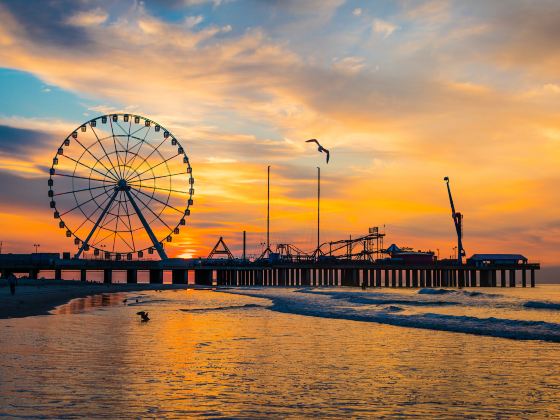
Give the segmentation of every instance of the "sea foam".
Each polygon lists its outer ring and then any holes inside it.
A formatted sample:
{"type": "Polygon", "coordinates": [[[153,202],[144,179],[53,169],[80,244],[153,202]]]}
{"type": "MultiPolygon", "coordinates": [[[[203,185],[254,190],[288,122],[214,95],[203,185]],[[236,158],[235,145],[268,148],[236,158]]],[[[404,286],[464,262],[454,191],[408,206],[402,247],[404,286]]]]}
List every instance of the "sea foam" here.
{"type": "MultiPolygon", "coordinates": [[[[371,293],[371,298],[366,297],[367,292],[318,291],[306,290],[242,289],[229,292],[270,299],[272,304],[268,309],[285,313],[335,319],[341,319],[384,324],[398,326],[478,335],[523,340],[542,340],[560,343],[560,324],[542,321],[520,320],[495,317],[483,317],[443,314],[430,312],[426,313],[401,313],[405,306],[415,307],[432,305],[437,306],[442,304],[420,300],[418,295],[395,295],[395,293],[371,293]]],[[[493,301],[482,300],[482,305],[495,305],[493,301]]]]}

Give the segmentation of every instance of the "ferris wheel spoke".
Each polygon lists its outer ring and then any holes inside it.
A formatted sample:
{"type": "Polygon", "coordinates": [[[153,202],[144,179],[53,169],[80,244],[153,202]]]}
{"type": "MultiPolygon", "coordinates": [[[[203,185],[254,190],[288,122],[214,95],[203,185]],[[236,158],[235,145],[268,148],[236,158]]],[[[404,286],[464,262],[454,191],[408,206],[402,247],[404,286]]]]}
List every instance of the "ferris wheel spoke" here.
{"type": "MultiPolygon", "coordinates": [[[[152,189],[164,191],[169,192],[175,192],[185,194],[190,194],[188,193],[190,192],[164,188],[152,186],[145,186],[144,188],[148,189],[152,189]]],[[[131,186],[137,188],[142,187],[138,184],[128,184],[131,186]]]]}
{"type": "MultiPolygon", "coordinates": [[[[128,151],[128,149],[122,144],[120,139],[119,136],[115,136],[115,140],[121,148],[122,150],[120,151],[125,153],[125,158],[128,151]]],[[[121,165],[122,165],[120,169],[121,171],[121,178],[124,178],[124,175],[126,167],[126,158],[123,160],[121,157],[121,165]]]]}
{"type": "MultiPolygon", "coordinates": [[[[113,178],[118,181],[118,174],[116,173],[115,166],[106,150],[96,132],[94,128],[93,128],[90,123],[90,127],[103,151],[109,162],[112,169],[110,173],[114,174],[113,178]]],[[[106,140],[108,137],[102,139],[106,140]]]]}
{"type": "Polygon", "coordinates": [[[114,181],[102,180],[102,179],[87,177],[85,177],[74,175],[63,174],[55,172],[53,175],[58,176],[74,178],[87,180],[92,181],[102,182],[107,183],[114,184],[114,181]]]}
{"type": "Polygon", "coordinates": [[[126,166],[128,162],[129,145],[130,141],[130,133],[132,124],[132,120],[129,120],[129,125],[127,137],[127,142],[125,156],[125,169],[126,171],[126,166]]]}
{"type": "MultiPolygon", "coordinates": [[[[132,168],[132,164],[135,160],[137,156],[139,156],[140,151],[143,145],[146,141],[146,139],[151,129],[151,125],[146,132],[144,136],[139,143],[139,147],[134,156],[128,164],[130,168],[126,174],[126,178],[129,175],[131,170],[133,170],[132,168]]],[[[132,136],[136,139],[140,139],[139,138],[132,136]]],[[[162,144],[165,140],[165,138],[162,142],[162,144]]],[[[135,171],[138,168],[134,168],[135,171]]]]}
{"type": "MultiPolygon", "coordinates": [[[[135,210],[137,215],[145,229],[147,233],[158,253],[161,259],[167,259],[167,256],[163,248],[162,244],[158,241],[153,232],[150,226],[147,222],[140,209],[133,198],[133,194],[139,199],[139,197],[134,194],[131,189],[126,189],[125,191],[131,203],[135,210]]],[[[151,211],[153,210],[146,207],[151,211]]]]}
{"type": "Polygon", "coordinates": [[[127,245],[131,252],[134,252],[135,250],[127,241],[120,232],[122,231],[115,232],[121,240],[121,241],[127,245]]]}
{"type": "Polygon", "coordinates": [[[124,179],[127,179],[131,171],[133,170],[131,166],[137,157],[140,150],[142,146],[142,140],[138,143],[128,148],[128,154],[130,155],[129,159],[125,162],[125,170],[124,179]],[[136,147],[138,147],[137,151],[135,152],[132,150],[136,147]]]}
{"type": "MultiPolygon", "coordinates": [[[[102,243],[106,240],[113,236],[113,232],[111,229],[108,234],[104,236],[99,240],[95,242],[92,246],[97,246],[97,245],[102,243]]],[[[113,219],[110,219],[109,223],[113,221],[116,218],[111,218],[113,219]]],[[[101,230],[100,228],[98,231],[98,235],[101,230]]],[[[105,230],[107,230],[106,228],[105,230]]]]}
{"type": "Polygon", "coordinates": [[[122,131],[125,135],[129,135],[129,132],[123,128],[119,122],[117,120],[115,123],[122,131]]]}
{"type": "MultiPolygon", "coordinates": [[[[114,245],[112,246],[115,246],[115,242],[117,237],[118,236],[123,243],[126,244],[129,249],[133,252],[135,250],[130,244],[124,237],[124,236],[120,233],[125,231],[123,230],[119,230],[116,226],[115,230],[114,245]]],[[[124,211],[124,207],[120,201],[119,204],[119,215],[117,218],[117,227],[118,225],[119,220],[123,226],[126,227],[126,225],[124,217],[120,216],[120,211],[121,207],[124,211]]],[[[130,230],[126,230],[126,232],[130,232],[130,230]]],[[[114,253],[114,248],[113,251],[114,253]]]]}
{"type": "Polygon", "coordinates": [[[148,128],[147,132],[152,127],[150,126],[144,126],[146,125],[142,126],[130,134],[132,136],[133,136],[137,133],[146,128],[148,128]]]}
{"type": "Polygon", "coordinates": [[[160,200],[154,196],[150,196],[147,194],[136,188],[131,187],[131,190],[133,190],[143,195],[160,203],[165,206],[170,208],[182,214],[184,213],[184,212],[165,202],[160,200]]]}
{"type": "Polygon", "coordinates": [[[132,165],[137,157],[142,145],[142,143],[139,143],[129,148],[128,153],[130,155],[128,160],[125,165],[126,166],[125,170],[124,179],[127,179],[130,175],[133,170],[134,170],[131,165],[132,165]],[[138,147],[137,151],[135,152],[132,150],[136,147],[138,147]]]}
{"type": "Polygon", "coordinates": [[[94,226],[83,243],[75,257],[75,258],[79,258],[79,257],[83,251],[85,246],[87,246],[89,241],[93,235],[98,226],[101,221],[105,216],[106,215],[109,208],[115,199],[119,191],[115,191],[110,200],[108,204],[104,209],[94,226]]]}
{"type": "Polygon", "coordinates": [[[130,146],[128,142],[127,147],[127,159],[125,163],[124,179],[127,179],[130,175],[133,170],[134,170],[131,165],[132,165],[138,156],[138,154],[142,146],[143,142],[144,141],[142,141],[134,145],[130,146]],[[133,150],[137,147],[138,149],[135,151],[133,150]]]}
{"type": "Polygon", "coordinates": [[[128,180],[129,182],[133,180],[143,174],[151,170],[153,171],[153,170],[161,165],[166,163],[172,159],[178,157],[176,156],[180,156],[180,154],[176,154],[153,166],[144,171],[139,173],[128,180]]]}
{"type": "Polygon", "coordinates": [[[93,240],[93,245],[91,246],[95,246],[100,243],[111,237],[113,235],[113,231],[106,226],[110,225],[116,218],[117,217],[113,215],[113,217],[106,218],[103,222],[99,227],[93,240]],[[98,237],[102,230],[105,230],[109,232],[108,234],[98,241],[97,240],[98,237]]]}
{"type": "MultiPolygon", "coordinates": [[[[125,155],[124,154],[123,168],[121,171],[121,178],[125,178],[126,180],[126,172],[128,172],[127,166],[128,164],[128,156],[129,152],[130,136],[131,138],[130,132],[132,125],[132,120],[130,120],[128,129],[128,133],[117,121],[116,123],[118,126],[126,136],[126,147],[121,143],[120,139],[116,138],[120,136],[115,136],[116,139],[120,146],[124,149],[125,155]]],[[[147,134],[149,130],[145,133],[147,134]]]]}
{"type": "MultiPolygon", "coordinates": [[[[144,158],[142,158],[142,162],[134,168],[134,171],[136,171],[145,163],[146,163],[149,158],[165,143],[166,139],[165,138],[154,148],[155,149],[151,151],[149,155],[144,158]]],[[[143,173],[146,172],[145,170],[143,173]]],[[[147,172],[149,170],[148,168],[147,172]]]]}
{"type": "Polygon", "coordinates": [[[121,190],[120,193],[118,201],[118,207],[115,228],[114,232],[115,234],[113,240],[113,250],[111,251],[115,252],[115,247],[117,236],[133,251],[135,250],[130,245],[124,238],[120,233],[118,226],[120,221],[122,225],[126,225],[124,217],[121,216],[121,210],[123,210],[123,206],[121,200],[121,198],[123,193],[121,190]]]}
{"type": "Polygon", "coordinates": [[[140,182],[158,179],[167,177],[171,177],[175,176],[184,175],[188,174],[188,172],[182,172],[178,173],[170,174],[158,176],[146,178],[143,178],[139,179],[136,181],[134,182],[140,182]]]}
{"type": "Polygon", "coordinates": [[[163,225],[164,225],[171,231],[172,229],[165,221],[148,206],[146,204],[141,198],[136,195],[137,194],[132,193],[145,207],[147,209],[158,219],[160,220],[163,225]]]}
{"type": "MultiPolygon", "coordinates": [[[[83,206],[105,194],[107,194],[107,191],[104,191],[93,197],[84,202],[79,204],[71,209],[64,212],[64,213],[60,214],[60,218],[61,217],[83,206]]],[[[86,215],[86,219],[80,226],[80,227],[88,220],[89,220],[86,215]]],[[[106,199],[102,204],[103,205],[106,200],[110,198],[109,194],[106,199]]],[[[101,207],[96,203],[99,209],[101,207]]],[[[96,208],[94,212],[98,210],[96,208]]],[[[80,228],[78,227],[77,231],[80,228]]]]}
{"type": "Polygon", "coordinates": [[[102,176],[107,176],[107,174],[105,174],[96,169],[81,162],[71,157],[66,155],[61,155],[63,156],[70,160],[91,170],[101,175],[102,176]]]}
{"type": "Polygon", "coordinates": [[[117,236],[118,228],[120,217],[121,205],[120,198],[122,194],[122,191],[119,191],[119,195],[117,207],[117,215],[114,232],[115,232],[113,239],[113,243],[112,252],[114,252],[115,248],[115,244],[117,236]]]}
{"type": "Polygon", "coordinates": [[[74,193],[94,190],[102,188],[106,188],[107,187],[103,185],[101,186],[93,187],[75,190],[65,192],[61,193],[54,193],[53,196],[59,196],[74,193]]]}
{"type": "MultiPolygon", "coordinates": [[[[88,221],[94,223],[92,219],[91,219],[98,209],[102,209],[102,207],[98,205],[98,208],[96,209],[88,216],[82,211],[82,212],[86,218],[82,221],[82,222],[75,230],[76,234],[88,221]]],[[[101,205],[104,205],[110,199],[109,195],[102,203],[101,205]]],[[[96,237],[99,232],[99,228],[96,234],[96,235],[96,237]]]]}
{"type": "Polygon", "coordinates": [[[111,175],[111,178],[113,178],[111,170],[105,166],[105,164],[99,159],[87,148],[76,138],[75,140],[85,151],[89,153],[96,162],[97,163],[101,165],[107,172],[107,173],[111,175]]]}
{"type": "MultiPolygon", "coordinates": [[[[110,212],[115,208],[115,203],[113,200],[113,203],[109,208],[105,217],[100,223],[94,238],[94,242],[97,237],[102,229],[106,229],[106,226],[110,224],[113,220],[115,220],[114,214],[110,212]],[[113,216],[114,217],[109,217],[109,216],[113,216]]],[[[98,208],[93,211],[92,215],[96,213],[98,209],[102,209],[102,207],[98,205],[98,208]]],[[[108,202],[106,198],[101,204],[103,205],[108,202]]]]}
{"type": "Polygon", "coordinates": [[[118,168],[116,170],[119,174],[119,179],[122,179],[122,175],[120,157],[117,149],[116,140],[113,127],[112,119],[109,119],[109,121],[111,129],[113,141],[115,153],[117,160],[118,164],[118,168]]]}
{"type": "Polygon", "coordinates": [[[130,216],[130,211],[128,206],[128,202],[129,201],[125,200],[126,213],[128,220],[129,233],[130,233],[132,245],[134,250],[136,249],[132,227],[132,224],[130,216]]]}

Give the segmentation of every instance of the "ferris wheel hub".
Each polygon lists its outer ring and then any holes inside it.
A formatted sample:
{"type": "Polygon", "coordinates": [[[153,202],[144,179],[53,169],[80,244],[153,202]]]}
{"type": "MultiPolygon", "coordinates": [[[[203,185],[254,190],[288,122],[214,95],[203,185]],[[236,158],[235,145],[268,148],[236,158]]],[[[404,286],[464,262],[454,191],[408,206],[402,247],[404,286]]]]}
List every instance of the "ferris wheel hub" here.
{"type": "Polygon", "coordinates": [[[128,185],[127,181],[124,179],[120,179],[117,183],[117,189],[121,191],[124,191],[130,188],[128,185]]]}

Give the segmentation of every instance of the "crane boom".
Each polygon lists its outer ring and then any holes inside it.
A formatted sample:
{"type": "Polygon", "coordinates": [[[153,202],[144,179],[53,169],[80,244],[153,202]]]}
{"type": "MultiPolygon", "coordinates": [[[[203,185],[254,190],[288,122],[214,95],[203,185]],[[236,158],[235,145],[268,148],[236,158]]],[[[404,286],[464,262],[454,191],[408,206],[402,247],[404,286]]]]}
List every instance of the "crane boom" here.
{"type": "Polygon", "coordinates": [[[466,255],[466,253],[463,247],[462,240],[463,231],[462,226],[462,221],[463,217],[461,213],[456,212],[454,204],[450,187],[450,182],[449,177],[445,176],[444,181],[446,182],[449,199],[452,213],[452,217],[456,231],[457,235],[457,255],[458,263],[462,266],[462,257],[466,255]]]}
{"type": "Polygon", "coordinates": [[[452,212],[452,216],[454,217],[455,213],[456,213],[453,200],[452,195],[450,188],[449,179],[450,178],[446,177],[444,179],[446,182],[447,189],[450,203],[452,212]]]}

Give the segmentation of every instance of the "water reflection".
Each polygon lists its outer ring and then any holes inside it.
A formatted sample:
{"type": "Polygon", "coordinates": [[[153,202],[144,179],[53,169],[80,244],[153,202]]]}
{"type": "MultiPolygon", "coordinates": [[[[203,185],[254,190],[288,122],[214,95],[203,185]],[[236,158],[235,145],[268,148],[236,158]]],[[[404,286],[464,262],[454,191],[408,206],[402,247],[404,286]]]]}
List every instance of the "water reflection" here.
{"type": "Polygon", "coordinates": [[[0,416],[37,416],[45,418],[78,417],[138,418],[221,417],[349,417],[414,416],[450,418],[477,417],[560,417],[560,352],[557,343],[529,342],[399,327],[370,323],[302,316],[270,311],[268,300],[213,292],[191,291],[146,293],[138,305],[109,304],[101,310],[87,306],[70,316],[45,316],[0,321],[2,348],[0,355],[0,416]],[[140,323],[136,311],[150,310],[151,322],[140,323]]]}
{"type": "Polygon", "coordinates": [[[69,303],[62,305],[54,309],[51,313],[56,314],[75,314],[84,312],[95,308],[118,305],[122,305],[126,297],[126,293],[109,293],[107,294],[99,294],[71,300],[69,303]]]}

